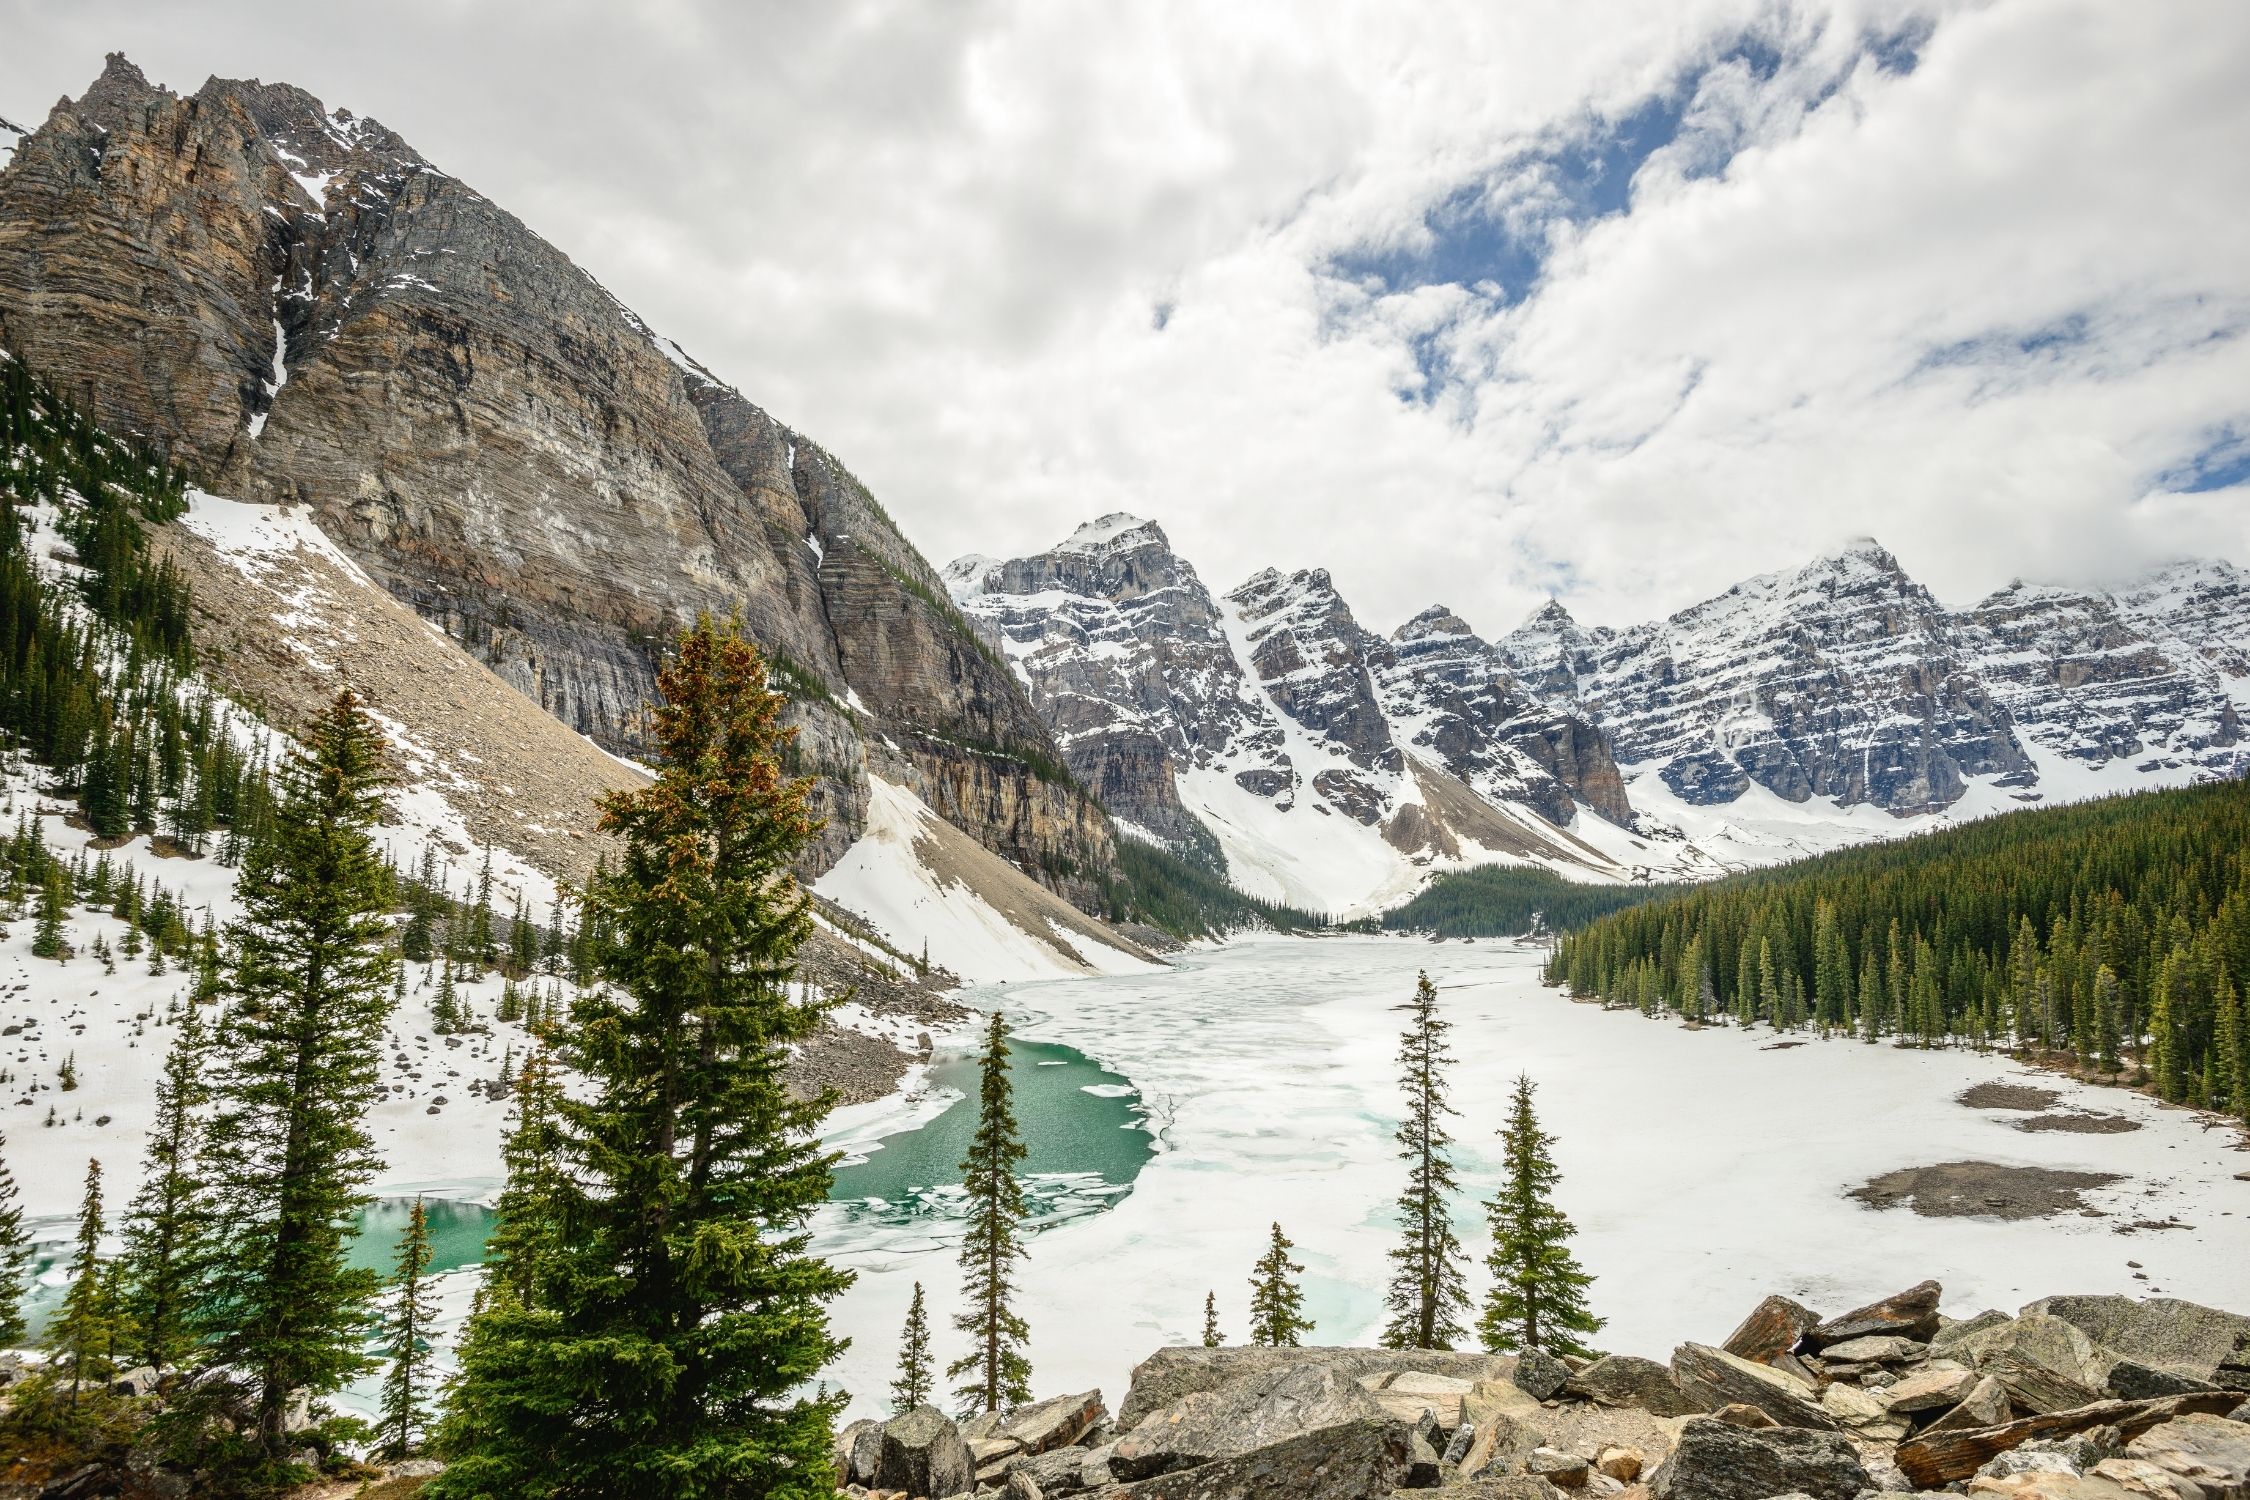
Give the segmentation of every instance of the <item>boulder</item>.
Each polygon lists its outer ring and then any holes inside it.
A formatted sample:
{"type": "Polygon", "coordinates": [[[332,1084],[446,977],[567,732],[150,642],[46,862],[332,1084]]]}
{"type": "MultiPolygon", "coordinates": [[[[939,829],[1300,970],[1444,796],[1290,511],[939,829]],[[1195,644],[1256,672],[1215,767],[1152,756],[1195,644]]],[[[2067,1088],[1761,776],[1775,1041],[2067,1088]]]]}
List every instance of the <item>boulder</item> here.
{"type": "Polygon", "coordinates": [[[995,1438],[1011,1441],[1025,1454],[1038,1454],[1077,1443],[1107,1415],[1100,1390],[1092,1390],[1080,1394],[1060,1396],[1004,1413],[992,1431],[995,1438]]]}
{"type": "Polygon", "coordinates": [[[1885,1364],[1904,1363],[1922,1359],[1928,1355],[1931,1347],[1926,1343],[1890,1335],[1867,1335],[1828,1346],[1821,1351],[1820,1358],[1824,1363],[1843,1362],[1885,1364]]]}
{"type": "Polygon", "coordinates": [[[2020,1474],[1997,1477],[1980,1477],[1969,1481],[1966,1492],[1973,1495],[2003,1497],[2007,1500],[2147,1500],[2107,1478],[2055,1471],[2028,1471],[2020,1474]]]}
{"type": "Polygon", "coordinates": [[[969,1452],[958,1427],[934,1407],[924,1405],[885,1422],[880,1429],[880,1452],[870,1487],[905,1491],[910,1495],[936,1499],[971,1492],[975,1478],[969,1452]]]}
{"type": "Polygon", "coordinates": [[[1591,1467],[1590,1461],[1585,1457],[1549,1447],[1534,1448],[1524,1461],[1524,1472],[1546,1479],[1550,1482],[1568,1489],[1578,1489],[1586,1483],[1591,1467]]]}
{"type": "MultiPolygon", "coordinates": [[[[1043,1495],[1057,1497],[1074,1494],[1088,1486],[1085,1467],[1088,1454],[1086,1450],[1074,1448],[1060,1448],[1038,1455],[1020,1454],[1007,1462],[1002,1471],[1005,1479],[1021,1473],[1038,1486],[1043,1495]]],[[[1105,1469],[1102,1482],[1107,1482],[1105,1469]]]]}
{"type": "Polygon", "coordinates": [[[2212,1415],[2184,1415],[2154,1426],[2126,1444],[2125,1457],[2144,1461],[2197,1485],[2210,1500],[2250,1500],[2250,1425],[2212,1415]]]}
{"type": "Polygon", "coordinates": [[[1713,1414],[1713,1419],[1732,1426],[1750,1430],[1772,1429],[1780,1425],[1774,1418],[1758,1407],[1744,1403],[1730,1403],[1713,1414]]]}
{"type": "Polygon", "coordinates": [[[1628,1446],[1610,1445],[1599,1449],[1594,1460],[1594,1466],[1598,1472],[1621,1483],[1630,1484],[1639,1478],[1645,1461],[1645,1456],[1640,1449],[1628,1446]]]}
{"type": "Polygon", "coordinates": [[[1007,1475],[1002,1491],[1002,1500],[1045,1500],[1044,1490],[1027,1474],[1020,1471],[1007,1475]]]}
{"type": "Polygon", "coordinates": [[[2118,1358],[2107,1370],[2103,1393],[2118,1399],[2132,1400],[2220,1389],[2214,1383],[2127,1358],[2118,1358]]]}
{"type": "Polygon", "coordinates": [[[1658,1362],[1630,1355],[1613,1355],[1602,1358],[1573,1375],[1565,1391],[1606,1406],[1638,1408],[1663,1417],[1690,1415],[1700,1409],[1682,1393],[1668,1369],[1658,1362]]]}
{"type": "Polygon", "coordinates": [[[1977,1384],[1980,1377],[1965,1367],[1950,1361],[1932,1363],[1904,1377],[1882,1391],[1882,1402],[1891,1412],[1907,1414],[1941,1411],[1957,1406],[1977,1384]]]}
{"type": "Polygon", "coordinates": [[[2173,1298],[2135,1299],[2118,1295],[2072,1295],[2045,1298],[2025,1306],[2023,1314],[2057,1317],[2080,1329],[2093,1343],[2149,1366],[2219,1383],[2218,1371],[2233,1361],[2242,1340],[2250,1339],[2250,1318],[2173,1298]]]}
{"type": "Polygon", "coordinates": [[[1492,1411],[1474,1423],[1472,1440],[1457,1464],[1457,1475],[1462,1480],[1499,1476],[1518,1471],[1532,1452],[1545,1444],[1547,1435],[1543,1428],[1507,1411],[1492,1411]]]}
{"type": "Polygon", "coordinates": [[[1236,1456],[1153,1476],[1108,1492],[1122,1500],[1314,1500],[1354,1500],[1358,1497],[1387,1494],[1404,1483],[1410,1466],[1412,1433],[1404,1424],[1379,1413],[1308,1431],[1236,1456]]]}
{"type": "Polygon", "coordinates": [[[2101,1460],[2087,1471],[2089,1476],[2113,1483],[2137,1496],[2147,1497],[2151,1500],[2206,1500],[2206,1493],[2201,1486],[2143,1459],[2117,1456],[2101,1460]]]}
{"type": "Polygon", "coordinates": [[[1820,1399],[1821,1408],[1830,1414],[1843,1429],[1864,1440],[1894,1442],[1908,1434],[1911,1423],[1906,1415],[1893,1413],[1878,1395],[1848,1384],[1836,1383],[1823,1389],[1820,1399]]]}
{"type": "Polygon", "coordinates": [[[1728,1353],[1759,1363],[1771,1363],[1777,1355],[1794,1353],[1807,1334],[1821,1323],[1818,1313],[1786,1297],[1774,1295],[1764,1299],[1720,1346],[1728,1353]]]}
{"type": "Polygon", "coordinates": [[[1474,1382],[1456,1377],[1435,1375],[1417,1371],[1406,1371],[1393,1376],[1363,1378],[1362,1385],[1368,1379],[1379,1379],[1380,1383],[1369,1388],[1377,1403],[1385,1410],[1411,1425],[1417,1423],[1425,1412],[1432,1414],[1439,1429],[1449,1434],[1461,1427],[1463,1400],[1474,1387],[1474,1382]]]}
{"type": "Polygon", "coordinates": [[[1987,1309],[1964,1320],[1944,1321],[1937,1333],[1932,1336],[1930,1343],[1933,1353],[1943,1352],[1944,1348],[1957,1340],[2009,1321],[2008,1315],[1997,1310],[1987,1309]]]}
{"type": "Polygon", "coordinates": [[[1322,1429],[1360,1421],[1389,1422],[1405,1432],[1408,1426],[1389,1414],[1351,1376],[1328,1364],[1284,1365],[1218,1389],[1194,1392],[1146,1416],[1113,1445],[1108,1463],[1118,1479],[1133,1480],[1238,1458],[1322,1429]]]}
{"type": "Polygon", "coordinates": [[[1481,1426],[1494,1413],[1505,1414],[1527,1424],[1538,1426],[1544,1421],[1542,1404],[1507,1378],[1480,1380],[1463,1399],[1463,1421],[1481,1426]]]}
{"type": "Polygon", "coordinates": [[[1965,1393],[1959,1403],[1924,1428],[1924,1433],[1939,1434],[2005,1424],[2010,1418],[2012,1411],[2006,1387],[1995,1376],[1981,1376],[1965,1393]]]}
{"type": "Polygon", "coordinates": [[[1559,1359],[1543,1350],[1534,1347],[1520,1351],[1510,1377],[1517,1386],[1539,1401],[1548,1401],[1558,1396],[1571,1378],[1572,1372],[1559,1359]]]}
{"type": "Polygon", "coordinates": [[[1839,1424],[1817,1404],[1817,1395],[1811,1384],[1772,1366],[1755,1363],[1708,1346],[1687,1342],[1674,1351],[1671,1368],[1675,1382],[1686,1397],[1711,1412],[1734,1403],[1758,1407],[1782,1426],[1832,1431],[1839,1424]]]}
{"type": "Polygon", "coordinates": [[[1511,1366],[1508,1357],[1472,1352],[1338,1348],[1299,1348],[1170,1346],[1158,1350],[1133,1369],[1130,1388],[1115,1418],[1118,1433],[1129,1432],[1150,1413],[1197,1392],[1215,1390],[1243,1379],[1305,1365],[1333,1367],[1352,1379],[1373,1374],[1393,1375],[1413,1371],[1477,1381],[1505,1375],[1511,1366]]]}
{"type": "Polygon", "coordinates": [[[2137,1402],[2106,1400],[2062,1412],[2044,1413],[1988,1427],[1939,1432],[1934,1426],[1899,1445],[1895,1457],[1901,1469],[1921,1488],[1933,1488],[1970,1477],[1994,1457],[2036,1440],[2066,1437],[2100,1427],[2112,1427],[2127,1441],[2166,1421],[2192,1414],[2215,1414],[2231,1403],[2224,1392],[2188,1394],[2137,1402]]]}
{"type": "Polygon", "coordinates": [[[1440,1481],[1442,1459],[1431,1439],[1435,1436],[1434,1427],[1417,1428],[1410,1439],[1408,1473],[1405,1482],[1406,1487],[1420,1489],[1436,1487],[1440,1481]]]}
{"type": "Polygon", "coordinates": [[[1817,1351],[1844,1341],[1872,1335],[1892,1335],[1927,1343],[1939,1328],[1938,1304],[1943,1291],[1939,1283],[1926,1280],[1902,1292],[1821,1323],[1806,1335],[1807,1342],[1817,1351]]]}
{"type": "Polygon", "coordinates": [[[863,1419],[851,1423],[838,1432],[835,1442],[834,1459],[840,1482],[867,1484],[873,1481],[881,1449],[881,1422],[863,1419]]]}
{"type": "Polygon", "coordinates": [[[144,1397],[154,1394],[158,1383],[158,1372],[152,1367],[144,1365],[120,1373],[112,1378],[109,1388],[112,1394],[128,1397],[144,1397]]]}
{"type": "Polygon", "coordinates": [[[1851,1500],[1869,1486],[1869,1477],[1851,1441],[1839,1434],[1790,1428],[1747,1430],[1709,1419],[1693,1418],[1683,1424],[1678,1446],[1657,1470],[1648,1487],[1657,1500],[1759,1500],[1796,1491],[1817,1500],[1851,1500]]]}
{"type": "Polygon", "coordinates": [[[2083,1331],[2058,1317],[2031,1313],[1956,1341],[1948,1346],[1949,1357],[1970,1363],[1979,1373],[1995,1375],[2004,1383],[2015,1406],[2034,1414],[2074,1409],[2099,1399],[2113,1358],[2105,1358],[2083,1331]]]}

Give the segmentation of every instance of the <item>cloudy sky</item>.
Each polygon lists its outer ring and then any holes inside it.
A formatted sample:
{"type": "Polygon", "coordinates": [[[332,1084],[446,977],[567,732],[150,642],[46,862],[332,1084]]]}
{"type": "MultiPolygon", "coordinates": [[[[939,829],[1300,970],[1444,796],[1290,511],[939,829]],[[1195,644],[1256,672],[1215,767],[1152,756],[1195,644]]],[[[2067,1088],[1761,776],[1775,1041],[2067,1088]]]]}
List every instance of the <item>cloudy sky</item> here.
{"type": "Polygon", "coordinates": [[[1627,624],[1868,532],[1951,603],[2018,577],[2098,582],[2180,554],[2250,554],[2250,5],[2103,0],[1371,4],[1033,0],[808,4],[415,0],[371,6],[0,1],[0,115],[31,127],[118,48],[175,90],[217,74],[289,81],[384,123],[529,222],[717,372],[842,455],[932,557],[1036,550],[1110,509],[1154,516],[1217,588],[1264,566],[1329,568],[1366,623],[1386,629],[1433,600],[1496,632],[1553,593],[1588,620],[1627,624]]]}

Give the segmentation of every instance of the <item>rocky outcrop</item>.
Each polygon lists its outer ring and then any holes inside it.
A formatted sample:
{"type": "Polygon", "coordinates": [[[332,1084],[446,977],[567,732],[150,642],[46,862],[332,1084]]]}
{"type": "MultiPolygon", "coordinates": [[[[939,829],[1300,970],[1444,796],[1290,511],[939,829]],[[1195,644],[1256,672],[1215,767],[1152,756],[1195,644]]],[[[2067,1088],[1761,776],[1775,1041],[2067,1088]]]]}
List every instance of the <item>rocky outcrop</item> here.
{"type": "Polygon", "coordinates": [[[112,426],[162,446],[217,492],[247,501],[302,503],[366,572],[566,724],[615,749],[633,749],[663,644],[698,612],[739,613],[799,702],[808,764],[827,780],[823,809],[845,836],[821,847],[833,859],[864,810],[866,745],[896,744],[902,776],[940,812],[1058,891],[1091,902],[1113,859],[1108,821],[1065,772],[1052,738],[1006,667],[948,603],[941,581],[840,462],[718,381],[524,225],[382,127],[286,85],[214,78],[187,96],[156,87],[119,56],[83,96],[62,101],[0,173],[0,340],[112,426]]]}

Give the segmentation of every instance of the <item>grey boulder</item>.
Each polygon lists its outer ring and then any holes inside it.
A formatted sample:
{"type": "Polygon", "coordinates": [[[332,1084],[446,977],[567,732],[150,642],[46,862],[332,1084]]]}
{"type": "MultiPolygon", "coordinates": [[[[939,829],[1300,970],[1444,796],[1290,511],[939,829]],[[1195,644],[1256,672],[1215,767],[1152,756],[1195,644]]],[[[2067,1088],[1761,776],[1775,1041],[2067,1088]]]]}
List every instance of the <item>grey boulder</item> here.
{"type": "Polygon", "coordinates": [[[1351,1376],[1330,1364],[1301,1364],[1251,1376],[1217,1390],[1196,1391],[1146,1416],[1113,1445],[1108,1464],[1118,1479],[1135,1480],[1241,1457],[1323,1429],[1361,1421],[1390,1422],[1400,1429],[1402,1453],[1407,1425],[1388,1414],[1351,1376]]]}
{"type": "Polygon", "coordinates": [[[1841,1435],[1782,1427],[1748,1430],[1712,1420],[1691,1419],[1683,1424],[1679,1442],[1649,1483],[1656,1500],[1761,1500],[1795,1491],[1816,1500],[1850,1500],[1873,1485],[1854,1445],[1841,1435]]]}
{"type": "Polygon", "coordinates": [[[934,1407],[923,1405],[890,1420],[880,1429],[880,1449],[871,1488],[902,1490],[910,1495],[936,1499],[971,1492],[974,1482],[970,1453],[958,1427],[934,1407]]]}

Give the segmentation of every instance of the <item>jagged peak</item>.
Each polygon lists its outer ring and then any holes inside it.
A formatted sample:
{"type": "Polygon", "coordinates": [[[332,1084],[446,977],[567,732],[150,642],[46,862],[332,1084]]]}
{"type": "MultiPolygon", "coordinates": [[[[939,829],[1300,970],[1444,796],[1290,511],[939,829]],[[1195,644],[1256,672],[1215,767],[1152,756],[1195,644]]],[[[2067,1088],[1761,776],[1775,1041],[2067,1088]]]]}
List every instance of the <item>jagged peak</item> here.
{"type": "Polygon", "coordinates": [[[1390,638],[1395,642],[1402,643],[1436,636],[1457,637],[1473,637],[1475,632],[1469,624],[1443,604],[1434,604],[1419,613],[1396,629],[1390,638]]]}
{"type": "Polygon", "coordinates": [[[985,592],[993,574],[1003,566],[1002,561],[984,554],[970,553],[955,559],[941,569],[941,577],[955,602],[964,602],[985,592]]]}
{"type": "Polygon", "coordinates": [[[1858,535],[1850,538],[1818,555],[1814,560],[1812,567],[1826,569],[1841,566],[1860,565],[1886,572],[1903,574],[1903,570],[1895,555],[1872,535],[1858,535]]]}
{"type": "Polygon", "coordinates": [[[1169,550],[1168,539],[1156,523],[1120,510],[1107,514],[1081,525],[1053,550],[1060,552],[1089,553],[1107,553],[1151,543],[1169,550]]]}
{"type": "Polygon", "coordinates": [[[1518,633],[1576,630],[1579,623],[1558,598],[1551,598],[1528,616],[1517,628],[1518,633]]]}
{"type": "Polygon", "coordinates": [[[146,88],[150,86],[145,74],[123,51],[114,51],[105,55],[105,64],[100,79],[146,88]]]}

